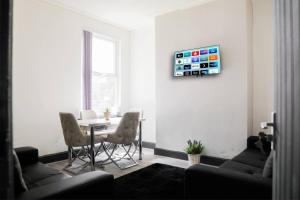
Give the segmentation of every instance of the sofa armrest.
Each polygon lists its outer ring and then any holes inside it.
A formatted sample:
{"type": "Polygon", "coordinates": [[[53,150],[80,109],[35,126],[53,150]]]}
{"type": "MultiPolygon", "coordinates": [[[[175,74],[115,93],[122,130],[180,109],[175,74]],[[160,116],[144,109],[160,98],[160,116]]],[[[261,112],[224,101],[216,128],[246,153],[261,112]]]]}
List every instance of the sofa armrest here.
{"type": "Polygon", "coordinates": [[[216,199],[220,198],[227,199],[231,199],[235,198],[242,199],[246,198],[251,199],[272,199],[272,179],[269,179],[257,176],[246,174],[232,170],[213,167],[201,165],[195,165],[188,168],[185,172],[185,194],[187,199],[199,198],[208,199],[216,199]]]}
{"type": "Polygon", "coordinates": [[[255,144],[259,139],[259,137],[257,136],[249,136],[247,139],[247,148],[252,149],[258,149],[255,144]]]}
{"type": "Polygon", "coordinates": [[[83,174],[69,178],[64,179],[60,181],[50,184],[35,188],[34,188],[23,193],[18,196],[17,199],[27,200],[42,199],[103,199],[108,199],[113,197],[114,178],[111,174],[101,171],[94,171],[83,174]]]}
{"type": "Polygon", "coordinates": [[[23,167],[27,165],[33,164],[38,162],[38,149],[37,149],[33,147],[18,147],[20,148],[15,148],[15,150],[21,165],[23,167]]]}

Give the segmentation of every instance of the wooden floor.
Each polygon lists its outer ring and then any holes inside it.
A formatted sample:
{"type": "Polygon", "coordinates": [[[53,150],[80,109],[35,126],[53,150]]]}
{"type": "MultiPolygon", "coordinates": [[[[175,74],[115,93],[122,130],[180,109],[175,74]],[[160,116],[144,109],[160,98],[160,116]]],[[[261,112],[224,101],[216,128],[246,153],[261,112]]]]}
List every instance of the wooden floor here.
{"type": "MultiPolygon", "coordinates": [[[[154,150],[152,149],[143,148],[143,158],[142,160],[138,160],[138,153],[134,156],[135,160],[139,163],[135,166],[128,169],[121,170],[116,166],[112,163],[102,166],[97,165],[96,170],[102,170],[107,172],[113,174],[115,178],[119,177],[140,169],[148,166],[154,163],[159,163],[166,164],[183,168],[187,168],[189,165],[188,166],[188,161],[177,159],[161,156],[154,155],[154,150]]],[[[67,160],[56,162],[47,164],[52,168],[59,169],[57,170],[63,171],[62,172],[72,176],[88,172],[90,171],[90,167],[88,164],[85,168],[81,167],[83,166],[83,162],[79,160],[76,160],[71,167],[64,169],[67,164],[67,160]]],[[[124,161],[124,162],[120,164],[127,164],[128,161],[124,161]]]]}

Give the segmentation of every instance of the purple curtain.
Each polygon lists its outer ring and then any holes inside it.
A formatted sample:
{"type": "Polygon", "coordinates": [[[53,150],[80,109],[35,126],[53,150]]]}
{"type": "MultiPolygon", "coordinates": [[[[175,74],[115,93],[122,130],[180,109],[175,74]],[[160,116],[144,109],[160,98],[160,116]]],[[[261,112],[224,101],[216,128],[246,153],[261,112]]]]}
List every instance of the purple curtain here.
{"type": "Polygon", "coordinates": [[[84,33],[83,42],[83,87],[83,109],[86,110],[90,110],[91,108],[91,84],[92,62],[92,33],[84,30],[83,35],[84,33]]]}

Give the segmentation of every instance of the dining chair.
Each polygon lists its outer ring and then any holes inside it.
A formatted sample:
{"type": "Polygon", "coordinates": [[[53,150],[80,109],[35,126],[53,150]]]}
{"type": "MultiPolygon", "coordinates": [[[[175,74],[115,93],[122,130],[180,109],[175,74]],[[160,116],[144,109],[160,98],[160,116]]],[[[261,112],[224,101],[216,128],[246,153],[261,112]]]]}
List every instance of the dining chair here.
{"type": "Polygon", "coordinates": [[[96,112],[93,110],[82,110],[80,113],[80,118],[83,120],[90,119],[94,119],[98,118],[96,112]]]}
{"type": "MultiPolygon", "coordinates": [[[[94,110],[82,110],[80,113],[80,119],[84,120],[88,120],[95,119],[99,118],[94,110]]],[[[104,129],[107,129],[107,126],[105,125],[101,125],[99,126],[95,126],[94,129],[96,131],[100,131],[104,129]]],[[[84,131],[88,131],[87,127],[82,127],[80,128],[84,131]]]]}
{"type": "MultiPolygon", "coordinates": [[[[129,112],[138,112],[140,113],[139,118],[139,124],[141,119],[142,120],[144,117],[144,110],[140,107],[131,107],[129,110],[129,112]]],[[[133,146],[134,149],[131,154],[133,156],[136,152],[138,149],[140,145],[139,144],[140,141],[138,137],[139,137],[139,134],[137,134],[135,141],[133,144],[134,144],[134,148],[133,146]]],[[[139,133],[140,126],[138,126],[138,131],[139,133]]]]}
{"type": "Polygon", "coordinates": [[[106,131],[107,137],[103,139],[102,143],[104,151],[108,157],[109,160],[121,169],[126,169],[133,166],[137,165],[137,162],[135,161],[130,153],[131,148],[134,147],[134,143],[137,133],[137,131],[139,123],[139,117],[140,113],[138,112],[128,112],[123,115],[123,116],[116,130],[111,132],[106,131]],[[128,165],[124,167],[123,167],[117,163],[123,159],[127,159],[133,162],[133,164],[128,165]],[[116,152],[118,150],[122,150],[124,153],[121,155],[116,152]]]}
{"type": "MultiPolygon", "coordinates": [[[[71,166],[74,161],[77,158],[87,163],[84,159],[84,158],[88,157],[91,159],[90,153],[91,139],[91,135],[81,129],[75,117],[72,113],[68,113],[60,112],[59,114],[64,137],[65,143],[68,147],[68,166],[71,166]],[[79,146],[80,150],[75,152],[74,148],[78,148],[79,146]]],[[[99,135],[95,133],[94,138],[94,144],[101,143],[105,137],[103,134],[99,135]]]]}

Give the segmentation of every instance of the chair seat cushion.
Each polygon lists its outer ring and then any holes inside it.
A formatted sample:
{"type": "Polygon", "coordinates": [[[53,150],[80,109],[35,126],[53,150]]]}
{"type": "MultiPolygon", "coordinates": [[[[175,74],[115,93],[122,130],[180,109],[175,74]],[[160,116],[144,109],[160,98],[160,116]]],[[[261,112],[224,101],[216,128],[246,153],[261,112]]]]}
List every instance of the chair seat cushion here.
{"type": "Polygon", "coordinates": [[[228,169],[241,172],[244,173],[257,176],[262,176],[262,171],[264,171],[260,168],[255,167],[250,165],[248,165],[241,163],[233,161],[227,161],[221,165],[220,168],[228,169]]]}
{"type": "Polygon", "coordinates": [[[30,189],[40,186],[48,184],[59,181],[66,178],[71,177],[68,175],[64,174],[61,172],[57,170],[51,168],[44,164],[40,163],[35,163],[37,164],[30,165],[24,168],[23,169],[23,176],[27,186],[30,189]]]}
{"type": "Polygon", "coordinates": [[[239,162],[248,165],[263,169],[265,164],[265,162],[267,158],[267,156],[262,154],[259,150],[253,149],[247,149],[232,159],[232,161],[239,162]]]}
{"type": "Polygon", "coordinates": [[[95,144],[103,142],[107,137],[107,134],[106,134],[102,132],[98,132],[98,131],[94,133],[94,137],[95,141],[94,139],[95,144]]]}
{"type": "MultiPolygon", "coordinates": [[[[91,144],[91,139],[90,132],[86,132],[86,135],[84,135],[84,139],[83,140],[79,140],[77,143],[75,142],[71,145],[74,147],[79,147],[86,146],[91,144]]],[[[99,131],[95,132],[94,133],[94,144],[98,144],[104,141],[107,136],[107,135],[101,132],[97,132],[99,131]]]]}

